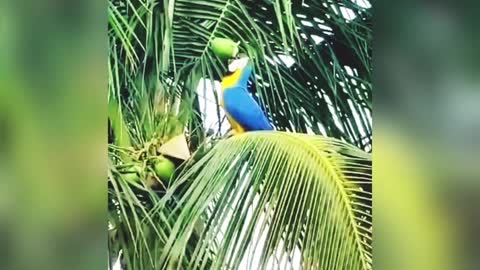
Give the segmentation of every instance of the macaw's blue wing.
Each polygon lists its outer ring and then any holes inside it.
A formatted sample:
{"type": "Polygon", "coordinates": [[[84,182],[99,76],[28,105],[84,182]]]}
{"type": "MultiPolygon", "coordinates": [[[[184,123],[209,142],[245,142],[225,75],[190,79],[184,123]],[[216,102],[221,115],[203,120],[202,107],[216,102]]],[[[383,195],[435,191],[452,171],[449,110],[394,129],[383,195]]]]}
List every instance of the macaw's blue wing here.
{"type": "Polygon", "coordinates": [[[224,91],[223,97],[224,107],[226,112],[239,124],[247,131],[260,130],[273,130],[273,129],[266,116],[258,104],[246,90],[244,87],[231,87],[224,91]]]}

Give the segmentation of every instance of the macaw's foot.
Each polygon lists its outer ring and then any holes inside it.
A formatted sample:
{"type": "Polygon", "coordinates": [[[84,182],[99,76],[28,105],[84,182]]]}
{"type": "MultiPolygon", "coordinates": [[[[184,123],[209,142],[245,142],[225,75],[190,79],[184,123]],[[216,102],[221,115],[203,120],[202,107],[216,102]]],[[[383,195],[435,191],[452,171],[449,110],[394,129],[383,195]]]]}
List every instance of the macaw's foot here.
{"type": "Polygon", "coordinates": [[[231,130],[228,131],[226,135],[227,138],[229,138],[235,135],[235,131],[231,129],[231,130]]]}
{"type": "Polygon", "coordinates": [[[246,131],[242,129],[238,130],[240,129],[230,129],[225,136],[228,138],[232,137],[233,136],[242,134],[246,132],[246,131]]]}

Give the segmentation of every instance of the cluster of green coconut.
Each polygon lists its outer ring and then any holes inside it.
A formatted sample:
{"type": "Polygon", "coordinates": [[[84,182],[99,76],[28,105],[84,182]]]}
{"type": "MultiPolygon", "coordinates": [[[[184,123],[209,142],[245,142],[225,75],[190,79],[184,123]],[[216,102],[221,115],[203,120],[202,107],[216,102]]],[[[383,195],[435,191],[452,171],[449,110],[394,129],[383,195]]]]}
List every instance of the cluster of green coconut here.
{"type": "MultiPolygon", "coordinates": [[[[160,181],[165,184],[169,183],[175,171],[175,164],[172,160],[174,158],[182,160],[188,158],[189,154],[186,148],[186,143],[179,143],[178,138],[174,146],[169,148],[171,150],[166,152],[174,153],[170,155],[162,154],[154,150],[153,152],[148,149],[141,155],[137,157],[130,156],[125,158],[127,162],[117,167],[123,179],[131,183],[139,183],[143,180],[150,186],[156,185],[155,180],[160,181]],[[180,150],[180,156],[178,154],[180,150]],[[153,172],[155,175],[153,178],[153,172]]],[[[210,46],[215,55],[224,60],[235,58],[239,51],[239,46],[240,42],[235,42],[230,39],[217,37],[211,40],[210,46]]],[[[115,103],[112,103],[110,107],[111,109],[110,117],[114,124],[114,128],[117,134],[128,134],[120,128],[125,128],[122,124],[123,119],[118,119],[118,109],[115,103]]],[[[125,138],[118,136],[118,146],[124,146],[131,145],[128,136],[125,138]]]]}
{"type": "Polygon", "coordinates": [[[136,151],[132,151],[128,156],[124,155],[122,159],[125,163],[116,167],[117,169],[123,179],[128,182],[134,184],[142,181],[150,187],[155,187],[159,185],[165,186],[169,184],[175,172],[176,165],[189,158],[190,157],[190,153],[185,136],[181,134],[161,143],[156,140],[146,144],[144,148],[136,151]]]}
{"type": "MultiPolygon", "coordinates": [[[[168,158],[164,156],[160,155],[152,159],[145,163],[141,162],[134,162],[125,165],[118,168],[124,180],[125,180],[131,183],[137,183],[141,181],[141,179],[151,180],[148,176],[148,172],[154,172],[156,176],[163,183],[169,183],[169,182],[175,171],[175,164],[168,158]]],[[[150,183],[149,185],[155,185],[150,183]]]]}

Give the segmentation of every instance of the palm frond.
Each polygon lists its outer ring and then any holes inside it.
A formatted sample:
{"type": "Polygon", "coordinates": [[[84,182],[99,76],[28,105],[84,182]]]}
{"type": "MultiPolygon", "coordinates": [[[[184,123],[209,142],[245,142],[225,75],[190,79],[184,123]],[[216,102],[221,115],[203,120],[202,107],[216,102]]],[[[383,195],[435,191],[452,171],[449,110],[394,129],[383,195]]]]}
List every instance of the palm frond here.
{"type": "Polygon", "coordinates": [[[324,137],[277,132],[252,132],[219,142],[212,151],[185,171],[156,209],[162,209],[167,200],[174,198],[177,204],[171,214],[177,217],[160,258],[160,264],[163,268],[182,265],[185,269],[204,269],[208,262],[210,269],[244,269],[239,266],[249,265],[255,269],[288,268],[293,265],[309,269],[371,269],[372,236],[371,223],[371,157],[363,151],[337,140],[324,137]],[[186,245],[197,222],[203,223],[204,227],[195,245],[186,245]],[[193,248],[193,253],[186,255],[186,247],[193,248]]]}
{"type": "MultiPolygon", "coordinates": [[[[145,168],[139,176],[139,181],[132,181],[125,172],[125,166],[115,166],[110,162],[109,169],[109,219],[109,253],[110,261],[116,260],[119,255],[121,257],[122,269],[156,269],[159,259],[172,228],[176,217],[170,215],[172,204],[166,206],[160,211],[151,212],[155,205],[160,203],[161,194],[166,189],[154,191],[146,184],[148,178],[154,177],[154,173],[145,168]]],[[[194,236],[191,241],[195,241],[194,236]]],[[[186,254],[189,254],[187,249],[186,254]]]]}

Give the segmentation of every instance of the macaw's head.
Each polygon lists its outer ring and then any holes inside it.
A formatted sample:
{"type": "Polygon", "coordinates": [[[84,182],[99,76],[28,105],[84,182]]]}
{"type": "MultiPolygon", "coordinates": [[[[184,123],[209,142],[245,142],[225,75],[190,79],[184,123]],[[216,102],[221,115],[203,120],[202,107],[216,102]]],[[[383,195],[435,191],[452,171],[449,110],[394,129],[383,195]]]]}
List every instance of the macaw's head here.
{"type": "Polygon", "coordinates": [[[243,57],[229,61],[228,70],[227,74],[223,77],[222,82],[222,89],[224,89],[230,87],[235,86],[238,82],[242,73],[242,71],[248,63],[249,59],[247,56],[243,56],[243,57]]]}
{"type": "Polygon", "coordinates": [[[228,72],[232,73],[236,70],[238,69],[242,69],[248,64],[249,60],[248,56],[246,54],[242,53],[235,59],[230,59],[228,62],[228,72]]]}

